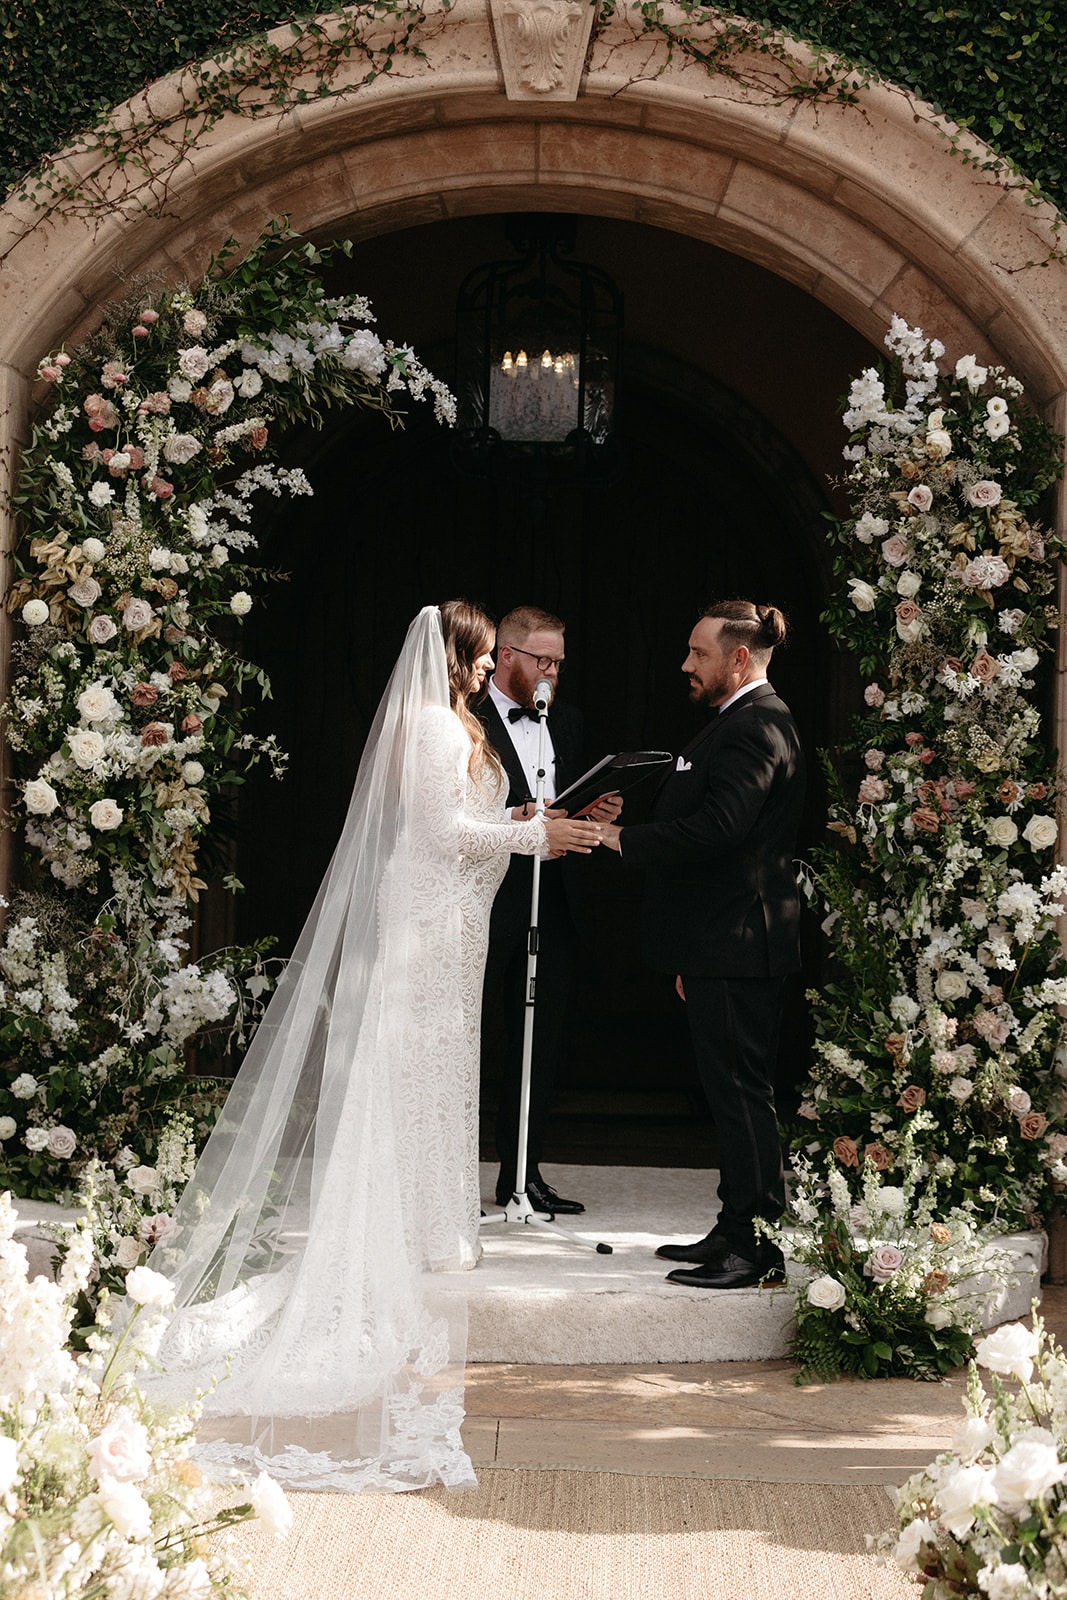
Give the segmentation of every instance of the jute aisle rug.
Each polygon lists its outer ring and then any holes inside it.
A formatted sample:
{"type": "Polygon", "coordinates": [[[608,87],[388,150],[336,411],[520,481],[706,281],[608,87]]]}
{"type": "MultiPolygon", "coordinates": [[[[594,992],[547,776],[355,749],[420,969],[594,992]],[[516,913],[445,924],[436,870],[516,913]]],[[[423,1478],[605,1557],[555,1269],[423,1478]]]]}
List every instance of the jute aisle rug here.
{"type": "Polygon", "coordinates": [[[897,1569],[879,1566],[865,1551],[864,1536],[892,1525],[892,1505],[882,1486],[771,1485],[551,1469],[480,1468],[477,1491],[432,1490],[403,1495],[293,1494],[294,1528],[288,1539],[276,1542],[251,1526],[240,1535],[253,1561],[251,1600],[589,1600],[914,1600],[917,1590],[897,1569]]]}

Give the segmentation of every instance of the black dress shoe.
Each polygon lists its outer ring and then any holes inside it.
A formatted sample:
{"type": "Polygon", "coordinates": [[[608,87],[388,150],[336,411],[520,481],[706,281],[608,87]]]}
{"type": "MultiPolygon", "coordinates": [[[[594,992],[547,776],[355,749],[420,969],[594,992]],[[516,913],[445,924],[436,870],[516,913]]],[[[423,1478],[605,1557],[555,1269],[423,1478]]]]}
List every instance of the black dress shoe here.
{"type": "MultiPolygon", "coordinates": [[[[532,1209],[536,1212],[550,1216],[558,1215],[576,1215],[584,1212],[585,1206],[576,1200],[564,1198],[558,1195],[554,1189],[541,1178],[528,1178],[526,1188],[526,1194],[532,1209]]],[[[512,1190],[504,1191],[498,1186],[496,1193],[498,1204],[503,1206],[508,1204],[514,1196],[512,1190]]]]}
{"type": "Polygon", "coordinates": [[[676,1269],[668,1274],[666,1281],[688,1287],[716,1289],[728,1289],[779,1285],[785,1283],[784,1264],[777,1262],[759,1264],[739,1255],[728,1252],[709,1264],[702,1264],[690,1269],[676,1269]]]}
{"type": "Polygon", "coordinates": [[[691,1244],[663,1244],[656,1249],[655,1256],[672,1261],[699,1264],[709,1264],[728,1252],[728,1246],[721,1240],[710,1235],[691,1244]]]}

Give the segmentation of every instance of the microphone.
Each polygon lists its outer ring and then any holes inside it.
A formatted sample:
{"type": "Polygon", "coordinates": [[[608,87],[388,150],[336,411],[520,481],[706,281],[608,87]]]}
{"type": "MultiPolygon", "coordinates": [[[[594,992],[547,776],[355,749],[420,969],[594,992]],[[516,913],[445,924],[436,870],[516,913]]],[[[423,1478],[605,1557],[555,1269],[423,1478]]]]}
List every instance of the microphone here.
{"type": "Polygon", "coordinates": [[[534,706],[539,716],[545,716],[551,703],[554,691],[552,683],[546,678],[539,678],[534,685],[532,697],[534,706]]]}

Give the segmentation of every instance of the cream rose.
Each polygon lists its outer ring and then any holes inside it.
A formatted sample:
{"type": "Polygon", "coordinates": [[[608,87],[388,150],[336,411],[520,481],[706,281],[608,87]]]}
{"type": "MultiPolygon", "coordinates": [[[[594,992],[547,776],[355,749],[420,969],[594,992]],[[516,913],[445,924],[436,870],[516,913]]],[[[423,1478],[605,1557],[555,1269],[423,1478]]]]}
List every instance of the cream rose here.
{"type": "Polygon", "coordinates": [[[813,1307],[834,1312],[844,1306],[847,1296],[844,1285],[831,1275],[822,1275],[811,1282],[807,1287],[806,1298],[813,1307]]]}
{"type": "Polygon", "coordinates": [[[120,826],[124,818],[124,811],[113,798],[105,797],[93,803],[89,809],[89,817],[91,825],[99,831],[112,831],[120,826]]]}
{"type": "Polygon", "coordinates": [[[56,1159],[69,1159],[74,1153],[77,1146],[77,1139],[72,1129],[63,1125],[56,1125],[48,1131],[47,1149],[49,1154],[56,1159]]]}
{"type": "Polygon", "coordinates": [[[903,599],[912,599],[921,587],[921,577],[910,571],[905,571],[900,576],[896,585],[896,591],[903,599]]]}
{"type": "Polygon", "coordinates": [[[987,835],[991,843],[999,848],[1006,848],[1015,843],[1019,835],[1018,827],[1010,816],[1004,815],[990,819],[986,826],[987,835]]]}
{"type": "Polygon", "coordinates": [[[94,722],[116,717],[120,714],[120,708],[113,692],[98,680],[86,688],[76,702],[79,713],[85,721],[94,722]]]}
{"type": "Polygon", "coordinates": [[[134,1268],[126,1277],[125,1284],[128,1295],[139,1304],[151,1306],[167,1306],[173,1301],[174,1286],[168,1278],[144,1266],[134,1268]]]}
{"type": "Polygon", "coordinates": [[[1056,842],[1058,831],[1056,820],[1048,815],[1033,815],[1022,831],[1022,836],[1035,852],[1053,847],[1056,842]]]}
{"type": "Polygon", "coordinates": [[[155,615],[152,607],[147,601],[136,596],[128,602],[122,614],[123,626],[130,632],[136,632],[150,625],[155,615]]]}
{"type": "Polygon", "coordinates": [[[128,1235],[121,1240],[117,1248],[115,1258],[119,1267],[124,1270],[129,1270],[140,1264],[144,1252],[141,1240],[128,1235]]]}
{"type": "Polygon", "coordinates": [[[40,778],[26,782],[23,792],[24,802],[27,810],[31,815],[48,816],[57,809],[59,802],[57,793],[48,782],[40,778]]]}
{"type": "Polygon", "coordinates": [[[968,981],[962,972],[952,969],[945,969],[939,974],[935,984],[935,991],[940,999],[951,1001],[962,999],[966,996],[969,990],[968,981]]]}
{"type": "Polygon", "coordinates": [[[851,578],[849,582],[849,598],[858,611],[868,613],[874,610],[876,599],[876,592],[870,584],[858,578],[851,578]]]}
{"type": "Polygon", "coordinates": [[[107,643],[116,636],[118,630],[113,620],[109,616],[99,615],[93,617],[89,625],[88,633],[91,641],[99,646],[107,643]]]}
{"type": "Polygon", "coordinates": [[[913,506],[919,513],[925,513],[929,511],[933,503],[933,493],[927,485],[921,484],[915,486],[908,494],[907,499],[909,504],[913,506]]]}
{"type": "Polygon", "coordinates": [[[98,731],[89,728],[75,729],[68,736],[67,741],[71,756],[76,765],[83,770],[91,770],[103,756],[105,749],[104,737],[98,731]]]}

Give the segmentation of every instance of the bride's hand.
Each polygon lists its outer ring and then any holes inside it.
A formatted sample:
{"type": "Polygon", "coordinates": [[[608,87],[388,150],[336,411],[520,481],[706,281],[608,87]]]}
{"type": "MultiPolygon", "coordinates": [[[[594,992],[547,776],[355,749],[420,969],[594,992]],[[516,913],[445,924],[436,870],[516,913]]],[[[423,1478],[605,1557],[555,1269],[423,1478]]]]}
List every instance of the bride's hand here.
{"type": "Polygon", "coordinates": [[[589,853],[600,843],[601,827],[594,822],[564,817],[553,818],[545,817],[545,829],[550,855],[555,856],[564,852],[589,853]]]}

